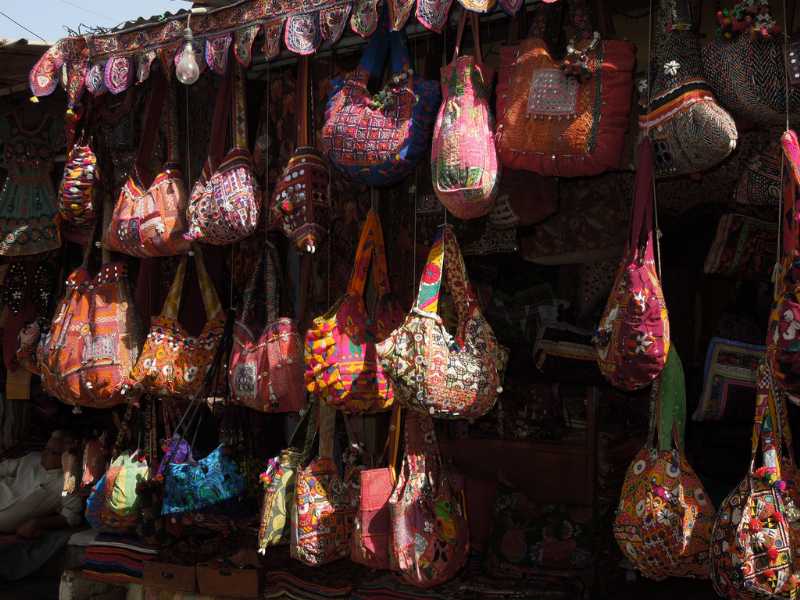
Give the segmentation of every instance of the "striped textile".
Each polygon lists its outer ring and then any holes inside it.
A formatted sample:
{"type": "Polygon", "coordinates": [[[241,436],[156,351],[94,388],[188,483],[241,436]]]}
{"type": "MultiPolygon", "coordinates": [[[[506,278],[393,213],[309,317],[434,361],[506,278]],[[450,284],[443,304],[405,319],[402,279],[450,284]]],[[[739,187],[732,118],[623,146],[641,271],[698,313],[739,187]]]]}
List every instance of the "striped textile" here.
{"type": "Polygon", "coordinates": [[[106,533],[100,533],[95,540],[87,547],[82,566],[82,571],[85,576],[92,579],[109,583],[137,583],[141,581],[144,563],[157,557],[157,550],[132,537],[106,533]]]}
{"type": "Polygon", "coordinates": [[[301,579],[285,571],[274,571],[267,574],[266,579],[265,592],[262,597],[266,599],[305,600],[343,600],[352,598],[352,586],[345,583],[334,587],[321,585],[308,580],[301,579]]]}

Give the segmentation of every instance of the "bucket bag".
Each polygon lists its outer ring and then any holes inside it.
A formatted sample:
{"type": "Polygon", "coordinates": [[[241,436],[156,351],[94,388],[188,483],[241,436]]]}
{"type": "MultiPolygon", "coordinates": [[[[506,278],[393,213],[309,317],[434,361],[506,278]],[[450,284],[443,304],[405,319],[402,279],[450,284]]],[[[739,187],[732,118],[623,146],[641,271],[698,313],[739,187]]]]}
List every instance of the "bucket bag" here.
{"type": "Polygon", "coordinates": [[[194,259],[206,316],[206,321],[200,336],[191,336],[178,321],[179,307],[183,290],[188,260],[186,256],[182,258],[160,315],[153,318],[141,353],[131,373],[131,378],[137,388],[155,395],[193,399],[201,392],[206,375],[211,367],[224,333],[225,317],[216,291],[207,273],[199,248],[194,249],[194,259]]]}
{"type": "Polygon", "coordinates": [[[615,538],[625,557],[646,577],[657,580],[672,576],[707,578],[709,574],[709,545],[715,513],[714,508],[699,479],[688,462],[683,450],[683,428],[685,423],[686,401],[684,375],[679,357],[673,346],[665,369],[651,389],[651,424],[647,442],[628,468],[623,485],[613,529],[615,538]]]}
{"type": "Polygon", "coordinates": [[[87,501],[85,514],[87,521],[93,528],[106,531],[125,532],[135,529],[139,516],[140,498],[136,488],[139,481],[147,478],[149,468],[147,462],[140,460],[138,452],[130,453],[125,452],[116,457],[111,463],[106,472],[94,486],[87,501]]]}
{"type": "Polygon", "coordinates": [[[350,555],[350,540],[358,498],[352,492],[350,484],[341,477],[337,466],[333,459],[333,449],[336,412],[333,408],[319,403],[319,456],[297,474],[294,503],[292,507],[290,553],[291,557],[309,566],[320,566],[350,555]]]}
{"type": "Polygon", "coordinates": [[[423,80],[410,69],[409,56],[403,32],[388,32],[385,21],[381,21],[377,31],[371,36],[357,69],[346,77],[332,81],[333,90],[327,104],[324,125],[322,129],[321,148],[333,165],[357,182],[373,186],[393,185],[412,173],[417,163],[428,152],[434,120],[441,100],[437,82],[423,80]],[[387,53],[391,54],[391,79],[378,94],[372,95],[367,86],[370,78],[379,78],[382,74],[387,53]]]}
{"type": "Polygon", "coordinates": [[[391,418],[387,443],[387,454],[388,466],[379,468],[360,470],[359,503],[355,518],[352,536],[350,557],[352,561],[376,569],[391,569],[391,518],[389,502],[394,487],[397,481],[396,469],[400,440],[402,413],[398,405],[394,405],[391,418]]]}
{"type": "Polygon", "coordinates": [[[104,234],[103,243],[110,250],[138,257],[172,256],[186,253],[191,245],[184,237],[186,230],[185,214],[187,203],[187,194],[178,165],[177,118],[173,90],[163,75],[155,78],[150,96],[141,140],[133,167],[121,190],[109,224],[104,234]],[[167,160],[160,173],[151,179],[146,178],[147,166],[153,153],[165,102],[167,117],[167,160]]]}
{"type": "Polygon", "coordinates": [[[247,147],[246,102],[243,74],[239,65],[231,61],[227,72],[224,76],[218,91],[212,126],[208,157],[198,180],[193,187],[187,210],[189,228],[187,239],[217,245],[232,244],[253,234],[258,225],[262,201],[261,191],[253,172],[252,158],[247,147]],[[233,148],[223,157],[228,123],[233,120],[233,148]]]}
{"type": "Polygon", "coordinates": [[[370,210],[362,229],[355,257],[355,263],[346,294],[325,314],[314,319],[305,339],[306,382],[308,391],[333,407],[348,413],[359,413],[386,410],[394,401],[394,392],[377,354],[376,344],[385,339],[402,321],[402,311],[392,296],[386,262],[384,242],[380,220],[376,212],[370,210]],[[368,311],[364,295],[370,270],[372,275],[376,298],[373,312],[368,311]]]}
{"type": "Polygon", "coordinates": [[[299,106],[297,112],[297,136],[298,144],[276,184],[272,196],[269,213],[270,228],[280,230],[300,252],[314,253],[317,247],[328,234],[330,214],[330,193],[331,177],[329,163],[310,140],[308,120],[309,58],[299,57],[297,83],[299,106]]]}
{"type": "MultiPolygon", "coordinates": [[[[68,152],[64,171],[58,192],[59,202],[58,208],[60,217],[63,221],[76,226],[84,226],[89,224],[95,219],[97,207],[96,202],[97,190],[100,179],[100,172],[97,162],[97,158],[91,146],[91,139],[86,138],[85,129],[80,137],[68,152]]],[[[89,119],[88,113],[84,118],[89,119]]]]}
{"type": "MultiPolygon", "coordinates": [[[[705,75],[721,103],[736,116],[758,125],[785,125],[787,114],[786,68],[783,36],[770,12],[769,2],[745,0],[736,4],[732,10],[718,13],[721,29],[718,35],[702,48],[702,58],[705,75]]],[[[788,91],[788,111],[794,120],[800,115],[800,89],[792,86],[788,91]]]]}
{"type": "Polygon", "coordinates": [[[392,532],[392,568],[399,572],[404,581],[418,587],[428,588],[441,584],[453,578],[465,564],[469,550],[469,535],[462,486],[446,468],[440,455],[432,417],[418,412],[408,411],[404,428],[405,451],[402,466],[389,502],[392,532]]]}
{"type": "Polygon", "coordinates": [[[653,244],[653,154],[651,141],[646,138],[639,143],[632,215],[628,241],[613,287],[594,337],[598,366],[605,377],[613,386],[630,391],[640,389],[650,384],[661,372],[667,359],[670,343],[670,333],[667,309],[655,263],[653,244]]]}
{"type": "Polygon", "coordinates": [[[653,89],[644,99],[643,114],[639,117],[640,136],[651,136],[654,145],[656,177],[685,175],[708,170],[722,161],[735,149],[738,135],[735,121],[717,102],[709,84],[704,78],[698,36],[694,29],[695,17],[692,13],[690,0],[660,0],[656,24],[655,59],[653,65],[653,89]]]}
{"type": "Polygon", "coordinates": [[[129,286],[126,264],[119,262],[104,262],[96,275],[89,272],[89,257],[94,244],[88,243],[82,264],[67,277],[65,294],[56,309],[49,331],[42,337],[37,354],[43,389],[66,404],[99,408],[108,408],[131,399],[128,375],[137,359],[142,339],[142,334],[129,286]]]}
{"type": "Polygon", "coordinates": [[[711,577],[716,593],[725,598],[746,600],[765,597],[787,599],[796,597],[798,584],[797,568],[798,542],[797,529],[800,525],[800,515],[797,504],[797,473],[792,454],[791,438],[781,392],[777,388],[768,364],[761,363],[758,374],[756,408],[753,429],[750,467],[745,478],[721,504],[712,532],[711,561],[711,577]]]}
{"type": "Polygon", "coordinates": [[[453,60],[441,70],[442,93],[443,99],[434,128],[431,157],[432,189],[442,203],[452,214],[461,219],[473,219],[489,213],[497,196],[499,177],[498,162],[493,131],[494,125],[489,102],[493,73],[484,65],[480,47],[478,15],[470,12],[469,19],[474,39],[474,56],[460,56],[461,41],[467,16],[467,10],[463,10],[459,23],[453,60]]]}
{"type": "Polygon", "coordinates": [[[306,391],[303,383],[304,369],[303,344],[295,321],[287,317],[279,317],[280,300],[279,293],[283,280],[280,274],[277,251],[271,244],[267,243],[267,249],[249,283],[244,295],[241,313],[234,323],[233,336],[233,346],[230,358],[228,376],[231,401],[261,412],[290,412],[302,410],[306,402],[306,391]],[[262,278],[266,296],[265,309],[266,325],[259,335],[253,329],[257,286],[262,278]]]}
{"type": "Polygon", "coordinates": [[[542,5],[531,35],[519,44],[502,48],[497,90],[497,149],[502,167],[529,170],[547,176],[590,176],[621,167],[625,134],[629,120],[635,53],[633,44],[623,41],[601,39],[598,33],[592,33],[584,0],[569,0],[568,9],[576,37],[569,43],[567,57],[562,62],[554,58],[544,39],[543,15],[549,9],[542,5]]]}
{"type": "Polygon", "coordinates": [[[464,263],[452,227],[446,226],[437,234],[421,279],[416,303],[402,325],[377,346],[384,370],[391,378],[397,398],[408,408],[427,413],[437,418],[477,418],[490,411],[499,395],[508,352],[498,344],[491,327],[482,314],[477,297],[468,280],[464,263]],[[458,327],[454,335],[448,332],[438,312],[443,276],[452,295],[458,318],[458,327]]]}
{"type": "Polygon", "coordinates": [[[770,364],[772,373],[781,389],[789,393],[790,400],[797,404],[800,391],[800,314],[800,222],[800,206],[797,198],[800,187],[800,144],[796,132],[789,130],[782,135],[781,140],[786,168],[783,183],[781,259],[780,265],[776,275],[773,305],[770,315],[766,344],[767,348],[767,359],[770,364]]]}

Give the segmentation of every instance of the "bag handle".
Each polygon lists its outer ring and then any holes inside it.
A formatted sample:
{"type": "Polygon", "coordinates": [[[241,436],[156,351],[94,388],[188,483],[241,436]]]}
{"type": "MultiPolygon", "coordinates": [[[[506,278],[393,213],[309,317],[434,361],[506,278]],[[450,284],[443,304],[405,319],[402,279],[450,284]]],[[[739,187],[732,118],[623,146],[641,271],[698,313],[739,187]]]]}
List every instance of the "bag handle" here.
{"type": "Polygon", "coordinates": [[[233,85],[233,68],[229,68],[223,76],[217,92],[215,103],[215,108],[212,120],[211,132],[211,136],[209,144],[208,159],[209,166],[214,169],[218,166],[223,156],[227,132],[228,119],[231,113],[231,89],[233,85]]]}
{"type": "Polygon", "coordinates": [[[228,59],[229,64],[228,68],[231,72],[232,81],[233,135],[233,140],[234,148],[238,150],[248,150],[248,144],[247,113],[246,96],[246,81],[243,68],[237,61],[228,59]]]}
{"type": "Polygon", "coordinates": [[[332,459],[334,452],[334,440],[336,419],[337,413],[335,409],[324,402],[320,402],[318,407],[319,411],[319,457],[332,459]]]}
{"type": "Polygon", "coordinates": [[[781,479],[781,438],[780,423],[776,417],[778,413],[775,402],[775,395],[777,391],[774,386],[773,375],[767,361],[762,361],[759,367],[757,375],[757,389],[754,420],[751,442],[751,459],[749,469],[749,477],[751,489],[756,470],[755,466],[759,448],[761,448],[762,466],[769,468],[774,468],[776,481],[781,479]],[[775,451],[775,461],[770,459],[771,451],[775,451]]]}
{"type": "Polygon", "coordinates": [[[638,146],[636,154],[636,172],[634,186],[634,197],[627,249],[629,257],[636,256],[638,251],[645,248],[645,255],[639,259],[652,258],[652,243],[653,215],[654,206],[653,173],[654,156],[650,137],[644,137],[638,146]]]}
{"type": "MultiPolygon", "coordinates": [[[[206,270],[200,247],[196,245],[193,247],[196,270],[207,320],[207,322],[221,317],[222,307],[215,288],[206,270]]],[[[188,260],[188,255],[183,255],[163,308],[162,315],[168,318],[177,319],[180,306],[188,260]]]]}
{"type": "Polygon", "coordinates": [[[390,471],[393,486],[397,480],[397,461],[399,452],[402,418],[402,409],[399,403],[395,402],[392,407],[387,437],[382,456],[387,463],[390,471]]]}
{"type": "Polygon", "coordinates": [[[467,18],[467,13],[469,13],[469,20],[474,42],[474,55],[477,63],[482,64],[483,60],[480,41],[480,26],[478,14],[463,8],[461,14],[459,21],[454,51],[453,58],[453,62],[460,54],[461,44],[467,18]]]}
{"type": "Polygon", "coordinates": [[[783,152],[783,160],[788,172],[784,182],[784,191],[782,256],[793,256],[798,249],[800,233],[800,224],[797,217],[797,207],[796,202],[798,189],[800,185],[800,145],[797,134],[791,129],[782,134],[781,141],[783,152]]]}
{"type": "Polygon", "coordinates": [[[167,96],[168,79],[163,75],[156,77],[148,101],[142,135],[134,164],[134,168],[138,175],[140,180],[143,180],[142,174],[146,172],[146,165],[153,153],[158,132],[164,103],[167,96]]]}
{"type": "Polygon", "coordinates": [[[377,29],[370,38],[360,60],[358,67],[358,77],[366,84],[371,79],[380,77],[382,75],[387,56],[389,52],[389,34],[387,30],[387,26],[384,19],[381,19],[377,29]]]}
{"type": "Polygon", "coordinates": [[[177,106],[175,86],[170,83],[168,84],[167,105],[166,139],[167,149],[167,165],[177,169],[180,163],[180,156],[178,138],[178,123],[177,106]]]}
{"type": "Polygon", "coordinates": [[[568,24],[566,28],[569,38],[573,39],[577,42],[591,40],[594,35],[589,9],[585,0],[567,0],[568,24]]]}
{"type": "Polygon", "coordinates": [[[258,282],[263,273],[265,294],[266,323],[271,324],[279,318],[280,312],[280,284],[282,280],[282,274],[279,263],[279,258],[276,247],[268,239],[265,243],[265,252],[260,258],[255,270],[252,275],[245,290],[242,302],[241,322],[249,324],[249,319],[253,312],[258,282]]]}
{"type": "Polygon", "coordinates": [[[382,228],[378,214],[375,210],[370,209],[361,233],[356,253],[354,269],[348,285],[348,294],[363,297],[370,265],[372,262],[372,275],[379,299],[392,291],[389,281],[382,228]]]}
{"type": "Polygon", "coordinates": [[[310,58],[307,56],[302,56],[298,59],[297,68],[297,86],[298,100],[297,121],[297,147],[309,146],[309,131],[308,98],[310,63],[310,58]]]}
{"type": "Polygon", "coordinates": [[[671,450],[673,446],[682,452],[685,428],[686,406],[686,395],[684,371],[680,358],[673,344],[670,348],[666,364],[658,379],[658,402],[659,406],[658,417],[658,446],[661,451],[671,450]]]}
{"type": "Polygon", "coordinates": [[[389,39],[390,55],[390,64],[391,74],[395,76],[407,73],[407,87],[411,88],[413,79],[413,75],[410,68],[410,54],[408,49],[406,37],[403,31],[391,31],[388,35],[389,39]]]}

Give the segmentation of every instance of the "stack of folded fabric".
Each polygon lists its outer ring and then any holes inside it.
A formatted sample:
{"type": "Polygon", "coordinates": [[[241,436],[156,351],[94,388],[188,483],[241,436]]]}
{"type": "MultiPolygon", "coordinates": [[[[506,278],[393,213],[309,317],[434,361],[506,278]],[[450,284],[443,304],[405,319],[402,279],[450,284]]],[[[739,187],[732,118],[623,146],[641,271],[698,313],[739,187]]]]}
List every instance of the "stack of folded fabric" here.
{"type": "Polygon", "coordinates": [[[157,550],[134,537],[105,533],[100,533],[86,550],[82,570],[83,575],[88,578],[109,583],[140,583],[143,573],[144,563],[157,557],[157,550]]]}

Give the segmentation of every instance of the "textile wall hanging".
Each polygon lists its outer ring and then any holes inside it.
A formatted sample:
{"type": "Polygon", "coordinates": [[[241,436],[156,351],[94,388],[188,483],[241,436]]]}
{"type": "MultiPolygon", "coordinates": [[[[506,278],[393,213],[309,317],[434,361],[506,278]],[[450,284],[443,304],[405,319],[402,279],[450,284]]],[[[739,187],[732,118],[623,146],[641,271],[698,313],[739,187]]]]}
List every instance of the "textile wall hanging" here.
{"type": "Polygon", "coordinates": [[[687,0],[660,0],[655,27],[655,54],[652,65],[653,89],[642,98],[643,112],[639,119],[640,136],[650,136],[654,144],[656,177],[685,175],[707,170],[722,161],[734,150],[738,136],[736,126],[731,116],[717,103],[710,86],[704,78],[698,36],[694,29],[696,15],[692,14],[692,4],[687,0]]]}
{"type": "Polygon", "coordinates": [[[778,237],[777,225],[773,222],[737,214],[726,214],[721,217],[714,240],[705,260],[704,273],[745,280],[769,281],[775,262],[775,249],[778,237]]]}
{"type": "Polygon", "coordinates": [[[571,177],[596,175],[621,166],[625,132],[628,126],[633,79],[632,74],[635,59],[634,46],[629,42],[601,39],[598,33],[592,33],[584,0],[569,0],[568,4],[574,35],[568,47],[568,54],[563,61],[554,59],[543,37],[544,3],[529,37],[516,46],[502,48],[497,90],[497,145],[499,157],[504,167],[530,170],[543,175],[571,177]]]}
{"type": "Polygon", "coordinates": [[[779,135],[773,135],[773,141],[765,148],[752,154],[747,161],[736,186],[734,194],[735,201],[740,204],[758,207],[768,206],[777,207],[781,197],[781,172],[782,150],[781,145],[775,140],[779,135]]]}

